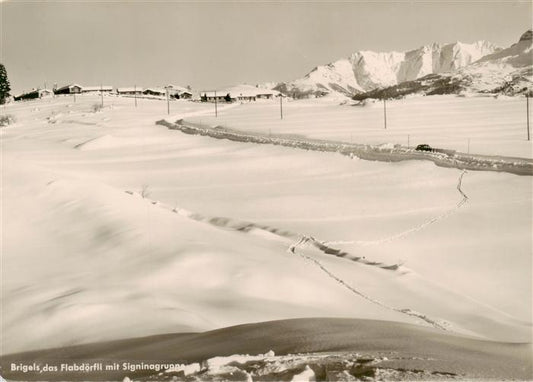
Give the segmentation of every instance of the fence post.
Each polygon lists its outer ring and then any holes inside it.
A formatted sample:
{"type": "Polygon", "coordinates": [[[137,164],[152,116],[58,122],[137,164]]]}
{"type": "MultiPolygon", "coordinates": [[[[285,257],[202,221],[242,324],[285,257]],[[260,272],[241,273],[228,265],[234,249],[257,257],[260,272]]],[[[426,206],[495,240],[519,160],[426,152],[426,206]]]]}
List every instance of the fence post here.
{"type": "Polygon", "coordinates": [[[529,119],[529,94],[526,93],[526,105],[527,123],[527,140],[530,141],[530,136],[529,119]]]}
{"type": "Polygon", "coordinates": [[[384,97],[383,101],[384,111],[384,129],[387,129],[387,122],[386,105],[386,100],[384,97]]]}
{"type": "Polygon", "coordinates": [[[219,116],[218,115],[217,104],[217,94],[215,89],[214,93],[215,103],[215,117],[219,116]]]}
{"type": "Polygon", "coordinates": [[[282,121],[283,117],[283,107],[282,103],[283,95],[280,91],[280,118],[282,121]]]}
{"type": "Polygon", "coordinates": [[[170,112],[169,99],[169,89],[167,86],[166,90],[167,106],[167,113],[169,116],[170,112]]]}

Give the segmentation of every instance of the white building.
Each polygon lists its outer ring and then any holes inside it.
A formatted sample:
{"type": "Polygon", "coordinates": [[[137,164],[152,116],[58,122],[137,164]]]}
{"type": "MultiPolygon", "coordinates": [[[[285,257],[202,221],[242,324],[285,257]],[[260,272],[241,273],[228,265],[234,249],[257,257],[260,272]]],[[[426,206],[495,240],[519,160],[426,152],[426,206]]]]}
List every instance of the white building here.
{"type": "Polygon", "coordinates": [[[102,86],[82,86],[81,89],[81,93],[99,93],[101,92],[106,93],[110,93],[114,90],[112,86],[107,86],[100,85],[102,86]]]}
{"type": "Polygon", "coordinates": [[[117,88],[116,91],[118,95],[142,95],[143,93],[143,89],[140,87],[126,87],[122,88],[117,88]]]}
{"type": "Polygon", "coordinates": [[[77,94],[81,93],[83,87],[77,84],[70,84],[56,89],[54,91],[55,94],[77,94]]]}
{"type": "Polygon", "coordinates": [[[49,97],[53,96],[53,91],[48,89],[34,89],[30,91],[14,97],[15,102],[16,101],[23,100],[35,99],[49,97]]]}
{"type": "Polygon", "coordinates": [[[277,97],[281,94],[279,91],[248,85],[240,85],[214,91],[201,92],[200,97],[210,102],[214,102],[216,97],[217,102],[227,102],[229,97],[229,102],[250,102],[260,100],[271,100],[277,97]]]}

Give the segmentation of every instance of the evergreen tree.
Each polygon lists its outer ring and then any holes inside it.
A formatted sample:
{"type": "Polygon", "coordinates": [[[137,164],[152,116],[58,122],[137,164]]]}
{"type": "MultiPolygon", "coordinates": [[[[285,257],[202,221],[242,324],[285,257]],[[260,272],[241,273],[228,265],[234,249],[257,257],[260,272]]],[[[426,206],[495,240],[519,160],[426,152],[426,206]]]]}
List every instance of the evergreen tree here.
{"type": "Polygon", "coordinates": [[[10,95],[10,90],[11,90],[6,70],[3,64],[0,63],[0,104],[5,104],[6,100],[10,95]]]}

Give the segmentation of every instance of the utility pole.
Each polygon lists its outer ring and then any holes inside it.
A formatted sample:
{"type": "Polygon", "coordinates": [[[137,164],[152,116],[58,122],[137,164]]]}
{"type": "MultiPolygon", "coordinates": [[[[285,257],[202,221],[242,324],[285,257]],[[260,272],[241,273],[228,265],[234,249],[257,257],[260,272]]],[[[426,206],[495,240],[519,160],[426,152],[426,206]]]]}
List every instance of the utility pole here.
{"type": "Polygon", "coordinates": [[[527,140],[530,141],[530,136],[529,119],[529,96],[526,92],[526,104],[527,122],[527,140]]]}
{"type": "Polygon", "coordinates": [[[384,128],[387,129],[387,123],[386,106],[386,100],[384,97],[383,101],[384,111],[384,128]]]}
{"type": "Polygon", "coordinates": [[[283,97],[283,95],[280,91],[280,116],[282,121],[283,117],[283,105],[282,101],[283,97]]]}
{"type": "Polygon", "coordinates": [[[169,89],[170,88],[166,87],[166,91],[167,107],[167,112],[168,116],[170,114],[169,97],[169,89]]]}
{"type": "Polygon", "coordinates": [[[136,85],[134,85],[134,95],[135,103],[135,107],[137,107],[137,98],[136,89],[136,85]]]}
{"type": "Polygon", "coordinates": [[[410,148],[410,137],[409,133],[407,137],[408,139],[408,148],[410,148]]]}
{"type": "Polygon", "coordinates": [[[103,87],[101,83],[100,94],[101,92],[101,103],[102,109],[104,105],[103,96],[103,87]]]}
{"type": "Polygon", "coordinates": [[[218,115],[217,106],[217,94],[215,89],[214,93],[215,103],[215,117],[219,116],[218,115]]]}

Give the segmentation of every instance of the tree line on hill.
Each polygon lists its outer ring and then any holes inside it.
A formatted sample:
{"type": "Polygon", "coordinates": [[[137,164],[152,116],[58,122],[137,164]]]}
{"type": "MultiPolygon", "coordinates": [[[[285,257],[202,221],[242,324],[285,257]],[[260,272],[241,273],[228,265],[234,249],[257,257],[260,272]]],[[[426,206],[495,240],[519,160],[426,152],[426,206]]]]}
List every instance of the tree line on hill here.
{"type": "Polygon", "coordinates": [[[8,79],[7,72],[4,65],[0,63],[0,105],[6,104],[5,103],[7,99],[10,95],[11,87],[10,89],[10,84],[8,79]]]}

